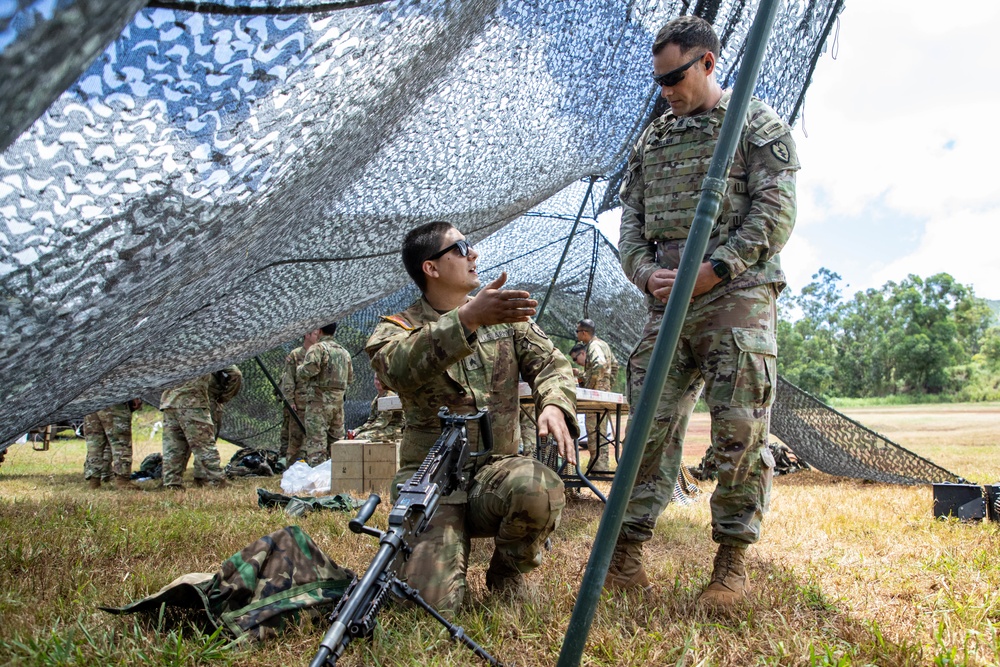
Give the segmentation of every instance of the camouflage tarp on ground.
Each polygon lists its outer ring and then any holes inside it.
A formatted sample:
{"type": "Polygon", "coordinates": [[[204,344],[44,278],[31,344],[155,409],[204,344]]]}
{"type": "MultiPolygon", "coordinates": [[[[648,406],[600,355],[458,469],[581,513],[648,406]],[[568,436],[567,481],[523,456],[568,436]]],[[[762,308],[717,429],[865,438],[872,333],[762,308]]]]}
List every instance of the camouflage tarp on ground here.
{"type": "Polygon", "coordinates": [[[142,612],[157,615],[162,605],[191,611],[190,618],[212,631],[223,627],[237,638],[248,637],[254,641],[273,637],[289,623],[296,622],[303,613],[315,618],[332,609],[354,577],[353,572],[331,561],[298,526],[289,526],[260,539],[225,561],[217,574],[194,573],[181,576],[153,595],[121,607],[99,607],[105,611],[116,614],[142,612]]]}

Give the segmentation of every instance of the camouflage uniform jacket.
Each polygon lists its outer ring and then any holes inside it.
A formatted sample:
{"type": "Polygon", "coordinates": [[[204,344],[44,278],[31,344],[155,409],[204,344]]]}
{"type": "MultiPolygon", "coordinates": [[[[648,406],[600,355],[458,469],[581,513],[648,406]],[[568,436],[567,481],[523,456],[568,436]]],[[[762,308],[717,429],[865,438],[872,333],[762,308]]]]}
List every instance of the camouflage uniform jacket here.
{"type": "MultiPolygon", "coordinates": [[[[731,95],[727,90],[715,108],[698,115],[677,117],[669,111],[650,123],[632,150],[620,192],[623,209],[619,248],[623,270],[630,280],[645,293],[647,280],[659,268],[676,268],[693,220],[700,191],[731,95]]],[[[800,168],[789,127],[763,102],[752,98],[727,181],[727,188],[711,233],[705,260],[721,260],[729,269],[729,278],[695,300],[695,308],[733,290],[774,282],[780,292],[785,280],[777,255],[790,236],[795,220],[795,172],[800,168]]],[[[647,305],[655,301],[647,293],[647,305]]]]}
{"type": "MultiPolygon", "coordinates": [[[[439,407],[446,406],[456,414],[469,414],[486,407],[490,409],[495,456],[517,455],[519,439],[519,375],[531,386],[538,411],[551,404],[563,410],[572,433],[577,431],[575,385],[570,363],[534,322],[484,326],[467,336],[456,309],[441,315],[422,297],[402,313],[382,318],[366,345],[372,366],[382,383],[398,393],[403,407],[405,426],[400,452],[400,468],[416,470],[440,434],[439,407]]],[[[450,503],[465,502],[466,492],[458,491],[449,498],[450,503]]],[[[470,439],[478,447],[478,428],[470,425],[470,439]]]]}
{"type": "Polygon", "coordinates": [[[618,376],[619,364],[608,343],[594,336],[587,345],[586,354],[586,363],[582,387],[610,392],[618,376]]]}
{"type": "Polygon", "coordinates": [[[324,334],[306,353],[296,372],[297,381],[303,385],[303,392],[309,400],[320,399],[329,391],[344,391],[353,380],[353,370],[350,354],[330,336],[324,334]]]}
{"type": "Polygon", "coordinates": [[[298,382],[297,373],[297,369],[303,362],[306,352],[304,347],[300,346],[293,349],[285,358],[283,370],[280,381],[280,388],[286,399],[300,409],[302,408],[307,398],[303,392],[303,386],[298,382]]]}
{"type": "Polygon", "coordinates": [[[223,404],[228,402],[234,398],[239,392],[242,386],[243,376],[239,368],[235,364],[224,368],[211,374],[212,379],[208,388],[210,400],[214,403],[223,404]]]}
{"type": "Polygon", "coordinates": [[[213,380],[213,374],[209,373],[191,379],[179,385],[169,388],[162,393],[160,403],[160,410],[173,409],[185,409],[210,408],[210,401],[209,388],[213,380]]]}

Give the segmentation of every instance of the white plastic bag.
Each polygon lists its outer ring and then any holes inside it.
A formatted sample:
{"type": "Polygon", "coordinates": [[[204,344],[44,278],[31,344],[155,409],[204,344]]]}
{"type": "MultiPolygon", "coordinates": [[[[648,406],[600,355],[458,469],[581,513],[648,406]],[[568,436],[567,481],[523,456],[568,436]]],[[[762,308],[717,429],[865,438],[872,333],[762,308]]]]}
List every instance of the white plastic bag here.
{"type": "Polygon", "coordinates": [[[284,493],[292,495],[308,494],[312,495],[327,494],[331,489],[331,482],[332,466],[331,461],[328,460],[314,468],[302,461],[297,461],[282,474],[281,487],[284,493]]]}

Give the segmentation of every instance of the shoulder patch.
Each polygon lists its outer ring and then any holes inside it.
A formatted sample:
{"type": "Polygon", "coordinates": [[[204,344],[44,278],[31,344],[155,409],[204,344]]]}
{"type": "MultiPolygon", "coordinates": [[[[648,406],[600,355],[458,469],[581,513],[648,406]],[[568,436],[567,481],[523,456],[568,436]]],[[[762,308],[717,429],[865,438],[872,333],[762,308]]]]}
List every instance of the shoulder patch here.
{"type": "Polygon", "coordinates": [[[783,163],[788,164],[790,160],[790,152],[786,144],[780,140],[776,140],[771,145],[771,152],[777,160],[783,163]]]}
{"type": "Polygon", "coordinates": [[[396,315],[380,316],[380,319],[393,323],[407,331],[415,330],[416,327],[409,324],[401,315],[397,314],[396,315]]]}
{"type": "Polygon", "coordinates": [[[762,162],[767,169],[775,171],[796,170],[800,168],[794,141],[789,132],[776,138],[768,144],[757,149],[760,153],[762,162]]]}

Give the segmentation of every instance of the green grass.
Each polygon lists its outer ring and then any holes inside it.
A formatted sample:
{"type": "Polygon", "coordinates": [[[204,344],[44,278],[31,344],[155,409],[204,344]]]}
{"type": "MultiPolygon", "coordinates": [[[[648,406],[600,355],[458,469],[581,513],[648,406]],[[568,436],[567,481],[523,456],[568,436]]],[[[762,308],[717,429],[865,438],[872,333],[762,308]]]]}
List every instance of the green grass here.
{"type": "MultiPolygon", "coordinates": [[[[669,507],[645,551],[646,568],[656,587],[649,596],[601,596],[582,665],[637,665],[976,665],[1000,665],[1000,525],[933,520],[930,488],[870,484],[807,472],[777,479],[763,540],[750,552],[751,595],[732,617],[711,617],[697,611],[694,602],[708,579],[712,558],[707,497],[688,507],[669,507]]],[[[82,481],[83,443],[58,440],[47,453],[17,446],[0,472],[0,665],[307,665],[326,627],[306,621],[260,646],[233,645],[228,638],[154,618],[112,616],[96,609],[98,605],[119,606],[152,593],[183,573],[214,571],[225,559],[259,537],[295,521],[336,563],[362,571],[376,551],[376,540],[346,531],[349,514],[317,513],[297,520],[256,506],[256,486],[278,491],[278,479],[239,480],[227,490],[192,489],[182,496],[154,491],[125,493],[105,488],[90,492],[82,481]]],[[[528,577],[530,591],[524,603],[496,599],[487,593],[483,576],[492,549],[488,541],[475,541],[470,560],[470,602],[456,619],[476,641],[510,665],[554,665],[604,505],[587,495],[570,501],[542,566],[528,577]]],[[[850,414],[966,476],[1000,477],[997,406],[862,407],[850,414]]],[[[484,665],[419,611],[389,606],[372,638],[351,644],[340,665],[484,665]]],[[[150,411],[138,432],[135,465],[160,443],[148,435],[157,413],[150,411]]],[[[371,523],[385,525],[387,508],[383,503],[371,523]]]]}

